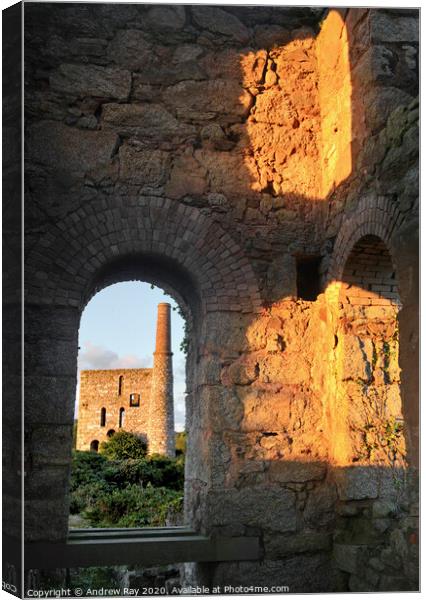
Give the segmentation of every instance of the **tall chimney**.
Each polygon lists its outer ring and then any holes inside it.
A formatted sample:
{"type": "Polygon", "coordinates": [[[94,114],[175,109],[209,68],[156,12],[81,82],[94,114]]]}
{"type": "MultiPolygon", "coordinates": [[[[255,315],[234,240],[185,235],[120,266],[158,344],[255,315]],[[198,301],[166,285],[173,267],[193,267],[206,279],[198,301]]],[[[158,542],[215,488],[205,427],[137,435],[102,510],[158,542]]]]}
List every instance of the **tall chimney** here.
{"type": "Polygon", "coordinates": [[[151,385],[151,396],[149,410],[148,441],[148,448],[149,454],[157,453],[171,457],[175,456],[174,414],[173,399],[173,382],[171,340],[171,325],[170,304],[161,302],[158,306],[156,341],[156,346],[154,354],[154,362],[151,385]]]}

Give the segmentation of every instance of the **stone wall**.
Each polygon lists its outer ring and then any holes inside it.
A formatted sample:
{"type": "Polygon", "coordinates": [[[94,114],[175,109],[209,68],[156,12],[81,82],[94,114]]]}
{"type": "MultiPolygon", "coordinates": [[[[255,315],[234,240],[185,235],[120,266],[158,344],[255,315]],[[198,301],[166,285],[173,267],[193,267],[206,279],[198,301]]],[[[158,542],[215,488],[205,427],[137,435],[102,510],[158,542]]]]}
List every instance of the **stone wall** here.
{"type": "Polygon", "coordinates": [[[215,536],[259,535],[264,553],[260,562],[186,566],[186,580],[213,584],[288,584],[293,592],[348,590],[363,587],[416,589],[416,569],[407,565],[415,556],[416,368],[407,363],[417,347],[417,11],[352,9],[326,12],[324,9],[208,6],[83,5],[34,5],[26,8],[27,53],[27,190],[26,205],[29,369],[34,377],[44,376],[64,405],[52,412],[46,389],[32,388],[29,402],[40,409],[28,422],[28,480],[44,481],[48,474],[54,484],[55,497],[40,496],[38,488],[27,487],[27,538],[58,540],[66,537],[67,469],[71,447],[71,405],[76,372],[78,318],[87,300],[102,287],[121,280],[140,279],[162,286],[179,302],[189,325],[185,520],[196,529],[215,536]],[[352,249],[375,236],[389,253],[402,308],[386,298],[386,306],[372,303],[381,293],[370,285],[389,285],[361,279],[357,287],[369,293],[355,297],[352,282],[343,280],[352,249]],[[386,428],[386,419],[404,417],[397,462],[383,448],[377,453],[363,452],[367,432],[357,407],[378,410],[372,426],[386,428]],[[309,302],[299,297],[300,265],[308,258],[319,262],[318,272],[311,272],[321,293],[309,302]],[[391,581],[387,558],[396,546],[404,566],[404,579],[391,581]],[[342,554],[354,556],[353,563],[342,561],[342,554]]]}

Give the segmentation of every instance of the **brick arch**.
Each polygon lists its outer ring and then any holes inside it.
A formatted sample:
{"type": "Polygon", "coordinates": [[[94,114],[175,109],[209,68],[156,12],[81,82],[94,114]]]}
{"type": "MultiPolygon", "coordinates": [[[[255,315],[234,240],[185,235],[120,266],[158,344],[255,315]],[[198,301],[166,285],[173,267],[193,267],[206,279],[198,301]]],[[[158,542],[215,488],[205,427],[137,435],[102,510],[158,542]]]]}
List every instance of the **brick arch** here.
{"type": "Polygon", "coordinates": [[[375,236],[383,241],[389,252],[395,267],[395,250],[392,238],[405,219],[398,209],[394,201],[384,198],[363,198],[358,205],[356,213],[344,215],[344,221],[335,242],[333,254],[327,276],[326,284],[335,281],[341,281],[347,260],[353,248],[357,242],[366,236],[375,236]]]}
{"type": "Polygon", "coordinates": [[[217,311],[251,311],[261,305],[257,281],[251,266],[240,247],[219,224],[208,219],[199,209],[164,199],[156,198],[123,199],[121,207],[116,207],[116,200],[101,199],[82,206],[57,224],[56,233],[46,233],[31,251],[27,263],[27,293],[29,303],[76,307],[81,310],[93,294],[109,284],[129,278],[153,281],[156,275],[147,271],[156,269],[159,274],[155,282],[174,290],[180,298],[190,295],[186,301],[198,303],[202,313],[217,311]]]}

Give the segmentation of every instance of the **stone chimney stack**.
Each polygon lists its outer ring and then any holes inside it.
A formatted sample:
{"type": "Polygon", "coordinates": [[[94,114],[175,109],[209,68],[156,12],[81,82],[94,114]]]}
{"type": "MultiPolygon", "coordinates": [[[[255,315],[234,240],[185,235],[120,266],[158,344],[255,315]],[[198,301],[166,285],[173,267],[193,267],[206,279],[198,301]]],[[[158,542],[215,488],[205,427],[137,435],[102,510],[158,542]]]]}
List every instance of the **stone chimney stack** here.
{"type": "Polygon", "coordinates": [[[171,457],[175,456],[173,389],[172,355],[171,348],[171,324],[170,303],[159,303],[158,308],[156,339],[156,348],[154,354],[154,363],[152,375],[148,433],[148,448],[149,454],[157,453],[171,457]]]}

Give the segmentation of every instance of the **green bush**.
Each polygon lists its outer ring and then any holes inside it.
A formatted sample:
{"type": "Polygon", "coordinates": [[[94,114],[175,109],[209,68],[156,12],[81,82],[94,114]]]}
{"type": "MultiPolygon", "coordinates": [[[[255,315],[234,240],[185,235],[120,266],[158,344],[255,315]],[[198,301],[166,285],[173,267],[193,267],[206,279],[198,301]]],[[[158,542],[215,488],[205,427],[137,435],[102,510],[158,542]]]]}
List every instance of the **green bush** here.
{"type": "Polygon", "coordinates": [[[149,484],[144,488],[138,485],[134,484],[122,489],[116,489],[110,493],[101,494],[93,504],[84,511],[84,517],[95,527],[132,527],[165,526],[167,515],[170,511],[178,512],[182,509],[183,499],[183,494],[163,487],[156,488],[149,484]]]}
{"type": "Polygon", "coordinates": [[[108,441],[101,443],[100,450],[100,454],[111,460],[134,459],[140,459],[146,456],[147,450],[147,445],[146,441],[132,433],[122,430],[120,430],[113,435],[108,441]]]}
{"type": "Polygon", "coordinates": [[[98,481],[85,484],[71,491],[70,498],[70,514],[76,514],[81,513],[85,510],[95,505],[99,497],[112,493],[115,488],[107,483],[106,481],[101,479],[98,481]]]}
{"type": "Polygon", "coordinates": [[[71,491],[78,489],[81,486],[86,484],[93,483],[103,480],[104,478],[103,472],[107,464],[107,459],[103,456],[93,452],[81,451],[74,451],[72,461],[71,484],[71,491]]]}
{"type": "Polygon", "coordinates": [[[116,460],[109,459],[106,455],[91,452],[75,451],[73,455],[70,492],[70,514],[80,513],[94,525],[102,527],[111,526],[133,527],[164,525],[168,510],[177,514],[181,509],[184,483],[184,456],[174,459],[158,455],[147,457],[116,460]]]}
{"type": "Polygon", "coordinates": [[[177,491],[183,489],[184,483],[184,463],[182,459],[171,459],[166,457],[154,456],[137,460],[131,459],[116,461],[109,461],[103,470],[103,476],[107,482],[114,483],[118,488],[123,488],[130,484],[135,484],[146,485],[149,483],[157,487],[166,487],[177,491]]]}

